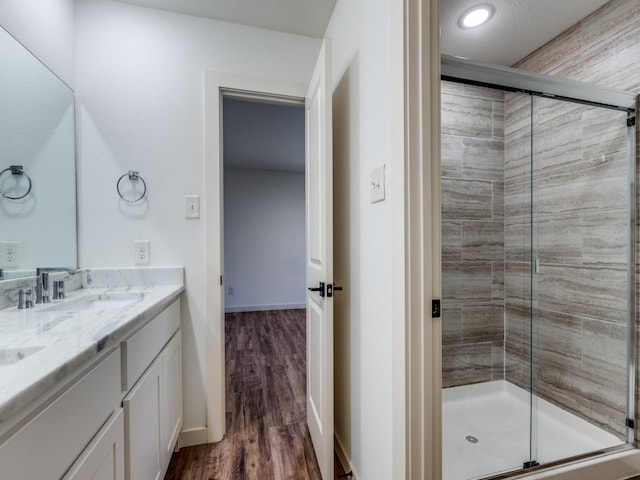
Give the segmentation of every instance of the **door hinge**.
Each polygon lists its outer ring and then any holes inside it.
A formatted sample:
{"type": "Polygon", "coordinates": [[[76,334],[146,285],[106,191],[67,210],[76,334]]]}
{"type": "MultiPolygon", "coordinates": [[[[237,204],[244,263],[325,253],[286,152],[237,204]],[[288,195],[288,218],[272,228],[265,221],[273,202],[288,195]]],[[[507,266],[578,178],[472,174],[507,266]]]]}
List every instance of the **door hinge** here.
{"type": "Polygon", "coordinates": [[[629,117],[627,120],[627,127],[632,127],[636,125],[636,118],[634,115],[633,117],[629,117]]]}
{"type": "Polygon", "coordinates": [[[530,461],[528,461],[523,463],[523,469],[526,469],[533,468],[541,465],[540,464],[538,461],[534,460],[530,461]]]}
{"type": "Polygon", "coordinates": [[[223,275],[220,275],[220,284],[222,287],[223,283],[223,275]]]}
{"type": "Polygon", "coordinates": [[[432,300],[432,318],[439,318],[441,315],[441,301],[438,299],[434,300],[432,300]]]}
{"type": "Polygon", "coordinates": [[[635,423],[633,419],[629,418],[627,418],[625,422],[626,427],[628,427],[632,429],[635,429],[635,423]]]}

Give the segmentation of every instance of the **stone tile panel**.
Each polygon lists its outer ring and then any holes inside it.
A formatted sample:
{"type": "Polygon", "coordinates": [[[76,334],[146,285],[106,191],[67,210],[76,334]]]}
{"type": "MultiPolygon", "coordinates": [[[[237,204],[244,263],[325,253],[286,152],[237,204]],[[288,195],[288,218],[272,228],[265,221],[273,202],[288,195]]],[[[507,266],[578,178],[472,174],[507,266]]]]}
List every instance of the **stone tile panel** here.
{"type": "Polygon", "coordinates": [[[492,345],[489,341],[485,343],[469,344],[457,346],[452,346],[443,351],[443,387],[445,388],[453,386],[484,382],[493,380],[493,368],[492,345]]]}
{"type": "Polygon", "coordinates": [[[464,138],[463,143],[463,177],[479,180],[486,180],[503,182],[504,178],[504,140],[487,139],[464,138]]]}
{"type": "Polygon", "coordinates": [[[443,262],[442,266],[443,278],[443,298],[448,302],[462,303],[469,302],[487,301],[491,299],[492,291],[492,266],[487,262],[466,262],[462,263],[448,262],[443,262]]]}
{"type": "Polygon", "coordinates": [[[492,220],[492,184],[488,181],[443,178],[441,182],[442,196],[442,204],[443,218],[455,219],[492,220]]]}
{"type": "Polygon", "coordinates": [[[463,261],[498,261],[502,262],[504,258],[504,223],[491,221],[466,221],[462,223],[462,248],[461,257],[463,261]]]}
{"type": "Polygon", "coordinates": [[[501,305],[464,305],[462,308],[462,321],[463,325],[462,340],[463,343],[473,343],[494,342],[502,343],[504,336],[504,307],[501,305]]]}

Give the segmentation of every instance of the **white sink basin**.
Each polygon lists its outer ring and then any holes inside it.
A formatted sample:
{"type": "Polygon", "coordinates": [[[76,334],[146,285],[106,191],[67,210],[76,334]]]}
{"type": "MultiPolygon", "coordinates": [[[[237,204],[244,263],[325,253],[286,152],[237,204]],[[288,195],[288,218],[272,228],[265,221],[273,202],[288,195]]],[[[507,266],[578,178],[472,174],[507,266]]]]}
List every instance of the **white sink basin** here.
{"type": "Polygon", "coordinates": [[[41,346],[36,346],[12,347],[4,347],[0,348],[0,367],[14,364],[35,353],[46,347],[41,346]]]}
{"type": "Polygon", "coordinates": [[[64,300],[60,302],[39,310],[43,312],[53,312],[57,311],[66,312],[74,312],[92,310],[118,309],[140,301],[144,298],[144,293],[120,292],[113,293],[99,294],[88,295],[76,298],[64,300]]]}

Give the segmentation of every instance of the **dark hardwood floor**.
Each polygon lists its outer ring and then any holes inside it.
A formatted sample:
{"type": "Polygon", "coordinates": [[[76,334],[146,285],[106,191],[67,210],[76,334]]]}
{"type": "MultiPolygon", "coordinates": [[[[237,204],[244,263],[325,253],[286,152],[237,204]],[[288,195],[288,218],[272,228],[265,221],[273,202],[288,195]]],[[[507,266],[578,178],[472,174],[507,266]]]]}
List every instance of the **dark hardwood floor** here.
{"type": "MultiPolygon", "coordinates": [[[[306,424],[306,367],[305,310],[284,310],[227,314],[225,319],[227,431],[225,438],[219,443],[184,448],[173,454],[165,480],[322,480],[306,424]]],[[[336,477],[344,472],[336,460],[336,477]]]]}

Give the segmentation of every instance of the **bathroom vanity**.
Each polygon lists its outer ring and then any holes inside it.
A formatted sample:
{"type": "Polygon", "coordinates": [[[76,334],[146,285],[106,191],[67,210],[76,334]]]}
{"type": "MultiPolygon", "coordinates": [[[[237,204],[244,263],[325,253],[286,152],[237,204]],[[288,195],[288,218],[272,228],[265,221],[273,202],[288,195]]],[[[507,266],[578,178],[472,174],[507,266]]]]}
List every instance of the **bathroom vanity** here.
{"type": "Polygon", "coordinates": [[[0,55],[6,68],[0,71],[0,88],[5,94],[2,101],[0,147],[4,162],[0,167],[0,250],[5,253],[0,264],[0,478],[21,480],[44,479],[155,479],[163,477],[182,425],[180,298],[184,285],[182,267],[77,270],[77,217],[75,96],[73,90],[0,25],[0,55]]]}
{"type": "Polygon", "coordinates": [[[114,276],[112,271],[100,280],[100,272],[82,272],[82,288],[70,292],[64,300],[21,310],[11,307],[0,310],[0,462],[3,478],[80,479],[105,478],[139,480],[163,478],[182,425],[180,296],[183,291],[181,268],[170,282],[131,282],[141,269],[132,269],[123,275],[121,270],[114,276]],[[123,282],[113,282],[114,278],[129,277],[123,282]]]}

